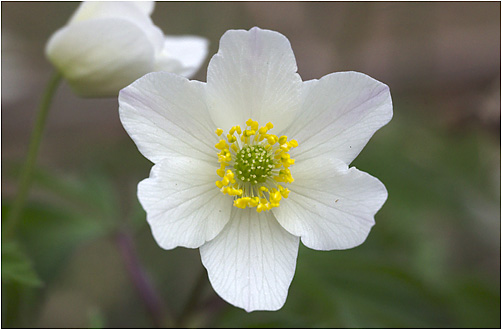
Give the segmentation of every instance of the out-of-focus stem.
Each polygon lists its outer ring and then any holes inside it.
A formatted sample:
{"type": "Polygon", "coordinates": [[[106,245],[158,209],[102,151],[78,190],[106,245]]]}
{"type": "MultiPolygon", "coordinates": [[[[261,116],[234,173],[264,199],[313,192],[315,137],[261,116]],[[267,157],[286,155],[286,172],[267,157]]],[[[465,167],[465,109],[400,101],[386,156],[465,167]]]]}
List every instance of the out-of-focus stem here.
{"type": "Polygon", "coordinates": [[[154,325],[158,328],[169,327],[171,316],[162,300],[153,286],[139,261],[132,237],[126,231],[122,230],[116,236],[116,241],[121,255],[128,273],[150,316],[154,325]]]}
{"type": "Polygon", "coordinates": [[[191,291],[188,299],[182,311],[177,319],[176,326],[177,327],[181,328],[185,326],[184,324],[188,316],[196,309],[199,302],[199,299],[203,291],[204,286],[207,281],[207,277],[206,272],[203,267],[199,274],[195,284],[191,291]]]}
{"type": "Polygon", "coordinates": [[[39,148],[44,130],[47,117],[53,97],[61,80],[61,75],[56,72],[52,76],[47,85],[41,100],[34,127],[31,136],[28,151],[27,158],[20,175],[20,181],[17,194],[14,200],[4,227],[2,232],[5,237],[11,236],[14,232],[21,215],[31,184],[33,176],[33,170],[35,166],[39,148]]]}

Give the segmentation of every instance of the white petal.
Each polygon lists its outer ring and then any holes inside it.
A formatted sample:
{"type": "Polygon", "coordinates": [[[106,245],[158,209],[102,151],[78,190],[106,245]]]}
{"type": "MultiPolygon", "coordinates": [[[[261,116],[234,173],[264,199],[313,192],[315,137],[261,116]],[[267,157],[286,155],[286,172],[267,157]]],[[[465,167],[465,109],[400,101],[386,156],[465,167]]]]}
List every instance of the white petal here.
{"type": "Polygon", "coordinates": [[[197,72],[207,56],[208,50],[208,40],[204,38],[195,36],[180,36],[178,37],[166,37],[165,39],[163,51],[157,55],[155,67],[155,71],[166,71],[182,75],[186,77],[190,77],[197,72]]]}
{"type": "Polygon", "coordinates": [[[180,76],[164,72],[156,72],[145,75],[119,93],[119,111],[121,122],[144,156],[155,163],[169,157],[185,156],[213,162],[217,160],[217,149],[213,146],[219,141],[214,131],[216,127],[213,123],[207,111],[204,96],[204,90],[205,84],[195,81],[190,81],[180,76]]]}
{"type": "Polygon", "coordinates": [[[202,262],[207,269],[210,281],[215,291],[228,302],[249,312],[256,310],[279,310],[285,302],[288,290],[294,274],[299,243],[299,238],[290,234],[279,225],[270,212],[257,213],[254,209],[243,210],[233,207],[231,220],[220,234],[213,240],[200,247],[202,262]]]}
{"type": "Polygon", "coordinates": [[[346,164],[333,158],[322,156],[295,165],[291,169],[295,181],[288,186],[291,191],[288,198],[282,201],[278,208],[273,209],[274,214],[281,225],[293,235],[301,236],[302,243],[310,248],[318,250],[347,249],[363,243],[374,223],[374,216],[381,207],[387,198],[387,192],[385,186],[376,178],[353,167],[349,169],[346,164]]]}
{"type": "Polygon", "coordinates": [[[69,23],[74,23],[92,19],[109,18],[129,18],[132,20],[140,20],[147,16],[144,10],[142,10],[133,2],[111,1],[112,2],[104,1],[83,1],[77,9],[70,19],[69,23]]]}
{"type": "Polygon", "coordinates": [[[160,162],[153,167],[149,178],[140,182],[138,186],[138,197],[147,214],[147,219],[151,227],[153,235],[160,246],[165,249],[170,249],[180,246],[191,248],[196,248],[215,237],[223,228],[230,218],[230,214],[232,206],[232,200],[229,196],[223,195],[215,185],[215,181],[221,179],[214,173],[219,166],[216,161],[212,164],[199,160],[183,157],[173,157],[160,162]]]}
{"type": "Polygon", "coordinates": [[[377,130],[389,122],[392,117],[392,102],[389,89],[386,85],[364,74],[353,72],[341,72],[328,75],[320,79],[304,83],[303,102],[301,113],[292,125],[285,131],[287,135],[299,141],[299,147],[294,150],[294,158],[301,160],[315,157],[320,154],[327,153],[350,164],[377,130]]]}
{"type": "Polygon", "coordinates": [[[274,132],[279,132],[293,120],[299,105],[301,86],[301,79],[297,72],[296,61],[288,39],[278,32],[254,28],[249,31],[239,30],[229,30],[222,36],[218,53],[214,55],[209,64],[207,77],[208,85],[208,103],[215,122],[225,131],[236,125],[243,125],[246,120],[251,118],[263,125],[270,121],[275,125],[274,132]]]}
{"type": "Polygon", "coordinates": [[[143,13],[150,16],[152,14],[155,7],[155,1],[133,1],[132,3],[138,7],[143,13]]]}
{"type": "Polygon", "coordinates": [[[145,37],[144,33],[135,25],[126,20],[118,19],[95,19],[97,20],[79,22],[60,29],[50,39],[46,48],[46,54],[55,67],[62,73],[76,93],[83,96],[116,96],[119,90],[153,69],[154,49],[145,37]]]}
{"type": "MultiPolygon", "coordinates": [[[[160,51],[162,49],[163,39],[163,34],[161,30],[153,24],[153,22],[150,17],[151,11],[153,11],[153,2],[145,2],[144,6],[136,2],[107,1],[83,1],[70,20],[69,24],[71,25],[78,22],[100,19],[118,19],[118,18],[126,20],[136,25],[146,36],[149,39],[156,51],[160,51]]],[[[100,30],[100,34],[107,33],[106,30],[100,30]]]]}

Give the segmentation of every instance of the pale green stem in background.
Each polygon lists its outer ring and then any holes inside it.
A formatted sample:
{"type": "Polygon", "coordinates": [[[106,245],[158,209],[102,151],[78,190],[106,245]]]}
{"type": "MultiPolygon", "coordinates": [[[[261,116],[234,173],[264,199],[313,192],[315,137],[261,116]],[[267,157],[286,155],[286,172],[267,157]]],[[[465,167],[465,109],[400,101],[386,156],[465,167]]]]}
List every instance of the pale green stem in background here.
{"type": "Polygon", "coordinates": [[[20,181],[17,194],[14,200],[7,219],[3,228],[2,233],[6,237],[12,235],[15,231],[17,225],[21,216],[22,210],[26,200],[33,177],[33,169],[34,169],[39,148],[42,138],[47,117],[53,97],[62,78],[60,74],[56,72],[52,76],[46,87],[45,91],[42,97],[34,127],[30,139],[28,153],[26,161],[22,169],[20,177],[20,181]]]}

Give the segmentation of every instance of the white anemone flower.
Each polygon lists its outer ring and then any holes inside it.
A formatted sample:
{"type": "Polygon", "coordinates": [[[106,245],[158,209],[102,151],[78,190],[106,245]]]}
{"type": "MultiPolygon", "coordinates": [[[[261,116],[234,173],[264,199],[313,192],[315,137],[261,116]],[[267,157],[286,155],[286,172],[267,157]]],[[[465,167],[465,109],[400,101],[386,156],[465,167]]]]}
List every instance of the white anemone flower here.
{"type": "Polygon", "coordinates": [[[169,73],[150,73],[121,91],[119,95],[120,118],[126,130],[144,156],[154,163],[150,176],[138,184],[138,195],[157,243],[166,250],[178,247],[199,248],[202,260],[214,290],[226,301],[247,311],[280,309],[285,303],[287,292],[294,275],[300,239],[306,247],[318,250],[348,249],[363,243],[374,223],[374,216],[388,197],[386,188],[378,179],[353,167],[348,167],[376,131],[392,118],[392,102],[388,86],[361,73],[341,72],[327,75],[318,80],[302,81],[297,72],[296,61],[288,39],[279,33],[254,27],[250,31],[230,30],[221,37],[219,52],[210,60],[206,83],[194,81],[169,73]]]}
{"type": "Polygon", "coordinates": [[[76,94],[87,97],[116,96],[121,89],[147,73],[157,71],[166,71],[190,77],[197,71],[207,56],[208,42],[205,38],[194,36],[165,36],[161,30],[153,24],[150,16],[154,8],[154,2],[117,2],[113,1],[99,2],[90,1],[82,3],[65,26],[54,33],[46,45],[46,54],[48,58],[69,83],[76,94]]]}

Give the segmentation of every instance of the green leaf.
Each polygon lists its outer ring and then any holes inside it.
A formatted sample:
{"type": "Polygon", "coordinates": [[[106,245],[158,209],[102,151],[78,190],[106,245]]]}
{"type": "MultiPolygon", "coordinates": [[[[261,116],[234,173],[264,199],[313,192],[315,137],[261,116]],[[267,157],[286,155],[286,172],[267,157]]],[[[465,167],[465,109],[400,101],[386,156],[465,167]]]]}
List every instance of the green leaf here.
{"type": "MultiPolygon", "coordinates": [[[[49,194],[57,198],[56,202],[61,203],[63,207],[70,208],[81,213],[100,216],[104,215],[109,219],[113,219],[117,217],[117,194],[109,177],[99,170],[90,170],[77,177],[73,175],[57,173],[43,168],[35,168],[33,176],[33,185],[32,190],[40,190],[45,194],[49,194]]],[[[8,177],[16,178],[19,174],[19,165],[7,163],[5,171],[8,177]]]]}
{"type": "MultiPolygon", "coordinates": [[[[102,216],[87,214],[82,214],[81,210],[65,207],[59,207],[50,203],[40,203],[29,201],[24,208],[22,220],[17,231],[17,238],[30,258],[34,269],[45,285],[45,290],[34,290],[33,286],[23,286],[15,281],[4,281],[6,268],[4,264],[9,258],[4,258],[4,254],[12,250],[10,245],[5,250],[2,241],[2,313],[9,316],[2,319],[2,327],[28,327],[34,325],[38,316],[37,312],[45,301],[45,297],[53,289],[55,282],[61,279],[62,270],[80,246],[108,233],[106,221],[102,216]]],[[[10,206],[8,201],[2,200],[2,216],[8,214],[10,206]]]]}
{"type": "Polygon", "coordinates": [[[2,240],[1,248],[2,246],[2,258],[1,262],[2,268],[2,282],[7,283],[16,282],[20,284],[33,287],[42,286],[42,282],[34,270],[30,260],[21,249],[17,243],[17,242],[10,240],[2,240]]]}
{"type": "MultiPolygon", "coordinates": [[[[47,282],[53,281],[59,269],[71,255],[78,246],[93,239],[103,236],[108,232],[107,220],[103,217],[88,215],[84,215],[77,211],[71,209],[57,208],[51,205],[32,202],[26,205],[24,212],[23,219],[19,226],[18,237],[22,241],[25,248],[33,260],[35,268],[43,280],[47,282]]],[[[7,214],[9,207],[9,203],[4,201],[2,204],[2,215],[7,214]]]]}

